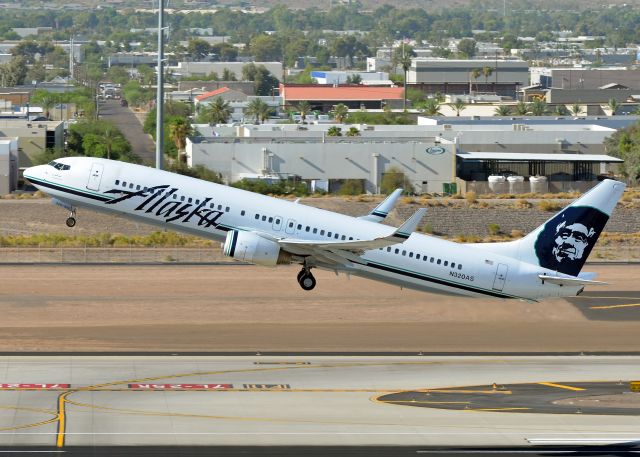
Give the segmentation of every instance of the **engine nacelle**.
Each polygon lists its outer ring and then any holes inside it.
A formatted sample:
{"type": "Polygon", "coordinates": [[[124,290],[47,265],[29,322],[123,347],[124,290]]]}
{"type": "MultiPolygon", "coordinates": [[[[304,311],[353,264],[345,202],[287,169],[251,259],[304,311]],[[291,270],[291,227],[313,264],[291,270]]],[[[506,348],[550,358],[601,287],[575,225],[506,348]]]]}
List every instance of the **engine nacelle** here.
{"type": "Polygon", "coordinates": [[[290,263],[292,255],[282,250],[276,242],[268,240],[250,232],[232,230],[227,233],[226,239],[223,245],[223,251],[224,255],[243,261],[265,266],[274,266],[278,264],[283,264],[290,263]]]}

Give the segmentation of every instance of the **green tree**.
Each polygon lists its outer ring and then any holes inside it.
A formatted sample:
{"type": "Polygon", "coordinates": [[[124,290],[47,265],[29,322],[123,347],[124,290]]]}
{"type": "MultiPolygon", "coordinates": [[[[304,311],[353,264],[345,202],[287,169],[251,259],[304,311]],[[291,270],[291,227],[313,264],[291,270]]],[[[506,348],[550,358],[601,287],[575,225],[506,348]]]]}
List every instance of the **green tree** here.
{"type": "Polygon", "coordinates": [[[201,39],[195,39],[189,40],[187,47],[187,52],[193,61],[200,61],[202,60],[211,53],[211,48],[209,44],[205,41],[201,39]]]}
{"type": "Polygon", "coordinates": [[[47,91],[39,90],[33,93],[31,97],[31,104],[41,106],[44,112],[44,116],[48,119],[50,119],[50,112],[53,107],[59,102],[59,98],[57,95],[47,91]]]}
{"type": "Polygon", "coordinates": [[[610,98],[607,105],[608,107],[611,112],[611,116],[615,116],[617,110],[619,105],[616,99],[614,98],[610,98]]]}
{"type": "Polygon", "coordinates": [[[470,58],[474,57],[477,51],[476,45],[476,41],[472,39],[465,38],[460,40],[457,47],[458,51],[466,58],[470,59],[470,58]]]}
{"type": "MultiPolygon", "coordinates": [[[[470,73],[470,76],[476,84],[476,93],[478,90],[477,80],[482,73],[482,70],[478,68],[474,68],[470,73]]],[[[471,87],[470,88],[470,91],[472,91],[472,87],[471,87]]],[[[470,81],[470,87],[471,86],[471,83],[470,81]]]]}
{"type": "Polygon", "coordinates": [[[429,98],[425,100],[422,106],[422,109],[425,114],[431,116],[438,116],[442,115],[438,101],[434,98],[429,98]]]}
{"type": "Polygon", "coordinates": [[[381,180],[380,191],[383,194],[387,195],[393,192],[395,189],[400,188],[404,189],[404,194],[412,194],[415,190],[411,182],[399,168],[393,166],[387,169],[383,175],[381,180]]]}
{"type": "Polygon", "coordinates": [[[341,104],[334,105],[334,106],[330,113],[338,123],[343,123],[347,117],[349,112],[347,105],[340,103],[341,104]]]}
{"type": "Polygon", "coordinates": [[[516,104],[515,109],[515,113],[520,116],[525,116],[525,115],[529,114],[530,110],[530,105],[529,105],[523,101],[520,101],[516,104]]]}
{"type": "Polygon", "coordinates": [[[536,98],[529,104],[528,109],[530,113],[534,116],[543,116],[548,113],[548,105],[544,100],[536,98]]]}
{"type": "Polygon", "coordinates": [[[301,101],[296,104],[295,107],[300,114],[302,124],[306,123],[306,119],[307,115],[311,112],[312,108],[309,102],[307,101],[301,101]]]}
{"type": "Polygon", "coordinates": [[[216,97],[213,102],[202,109],[199,118],[200,120],[210,124],[222,124],[227,123],[232,114],[232,110],[229,103],[220,97],[216,97]]]}
{"type": "Polygon", "coordinates": [[[20,56],[12,58],[10,61],[4,64],[0,64],[0,84],[4,87],[10,87],[23,84],[28,71],[25,58],[20,56]]]}
{"type": "Polygon", "coordinates": [[[361,136],[360,130],[356,127],[352,127],[354,126],[350,127],[346,134],[346,136],[350,137],[354,137],[361,136]]]}
{"type": "Polygon", "coordinates": [[[464,101],[460,99],[456,99],[454,103],[449,104],[450,107],[456,112],[456,116],[459,117],[461,112],[466,108],[466,105],[464,101]]]}
{"type": "Polygon", "coordinates": [[[609,155],[622,159],[624,162],[618,165],[618,170],[628,181],[632,185],[637,185],[640,178],[640,121],[628,127],[619,130],[609,137],[605,139],[605,149],[609,155]]]}
{"type": "Polygon", "coordinates": [[[582,107],[580,104],[574,103],[571,108],[571,112],[573,116],[579,116],[583,111],[582,107]]]}
{"type": "Polygon", "coordinates": [[[131,145],[114,125],[104,121],[84,120],[70,126],[69,133],[67,140],[67,145],[70,155],[80,155],[105,158],[110,158],[116,160],[135,162],[140,160],[131,152],[131,145]]]}
{"type": "Polygon", "coordinates": [[[559,104],[555,106],[554,110],[554,114],[558,116],[564,116],[569,115],[569,111],[567,107],[565,105],[559,104]]]}
{"type": "Polygon", "coordinates": [[[235,61],[238,55],[238,49],[230,43],[222,42],[224,43],[218,43],[211,46],[211,51],[218,55],[221,61],[226,62],[230,62],[235,61]]]}
{"type": "Polygon", "coordinates": [[[237,79],[235,73],[228,68],[224,68],[222,75],[222,81],[236,81],[237,79]]]}
{"type": "Polygon", "coordinates": [[[511,114],[511,107],[507,105],[500,105],[495,108],[494,112],[496,116],[510,116],[511,114]]]}
{"type": "Polygon", "coordinates": [[[187,137],[193,134],[193,130],[190,124],[187,119],[181,117],[177,117],[171,120],[169,125],[170,129],[170,138],[174,143],[178,151],[178,156],[181,157],[184,152],[186,148],[186,141],[187,137]]]}
{"type": "Polygon", "coordinates": [[[337,137],[342,136],[341,128],[336,126],[332,126],[328,128],[327,132],[327,136],[337,137]]]}
{"type": "Polygon", "coordinates": [[[278,79],[273,76],[266,68],[264,65],[255,65],[253,62],[243,66],[242,73],[242,79],[248,81],[254,81],[254,88],[256,95],[264,96],[273,95],[273,90],[278,87],[279,83],[278,79]]]}
{"type": "Polygon", "coordinates": [[[282,50],[279,42],[274,35],[260,34],[252,38],[249,44],[249,51],[254,57],[256,61],[279,61],[282,57],[282,50]]]}
{"type": "Polygon", "coordinates": [[[484,66],[482,69],[482,73],[484,77],[485,81],[485,92],[488,85],[488,79],[493,73],[493,68],[492,68],[488,66],[484,66]]]}
{"type": "Polygon", "coordinates": [[[265,122],[269,117],[272,111],[270,107],[265,102],[258,98],[254,98],[248,105],[244,112],[246,116],[253,117],[257,123],[265,122]]]}

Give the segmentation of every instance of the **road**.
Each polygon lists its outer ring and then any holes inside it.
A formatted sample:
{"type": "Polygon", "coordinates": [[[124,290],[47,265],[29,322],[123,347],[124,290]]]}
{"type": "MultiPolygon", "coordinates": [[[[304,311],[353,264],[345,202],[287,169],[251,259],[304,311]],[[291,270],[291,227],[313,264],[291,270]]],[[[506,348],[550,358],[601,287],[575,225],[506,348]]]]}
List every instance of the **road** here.
{"type": "Polygon", "coordinates": [[[103,120],[112,122],[123,134],[130,143],[133,151],[141,160],[143,164],[150,165],[155,164],[155,144],[151,137],[143,131],[140,121],[136,116],[129,108],[121,107],[119,100],[106,100],[100,106],[100,116],[103,120]]]}

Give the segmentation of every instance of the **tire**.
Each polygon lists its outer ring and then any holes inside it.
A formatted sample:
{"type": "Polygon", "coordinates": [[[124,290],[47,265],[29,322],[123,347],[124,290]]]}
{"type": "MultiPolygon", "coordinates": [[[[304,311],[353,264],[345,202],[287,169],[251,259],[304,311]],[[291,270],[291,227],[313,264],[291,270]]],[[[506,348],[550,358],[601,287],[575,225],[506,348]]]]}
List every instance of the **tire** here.
{"type": "Polygon", "coordinates": [[[75,226],[76,224],[76,219],[72,217],[70,217],[66,219],[66,223],[67,227],[71,228],[75,226]]]}
{"type": "Polygon", "coordinates": [[[299,282],[303,290],[309,291],[315,288],[316,284],[316,282],[315,278],[312,274],[308,273],[309,274],[304,274],[301,278],[299,282]]]}

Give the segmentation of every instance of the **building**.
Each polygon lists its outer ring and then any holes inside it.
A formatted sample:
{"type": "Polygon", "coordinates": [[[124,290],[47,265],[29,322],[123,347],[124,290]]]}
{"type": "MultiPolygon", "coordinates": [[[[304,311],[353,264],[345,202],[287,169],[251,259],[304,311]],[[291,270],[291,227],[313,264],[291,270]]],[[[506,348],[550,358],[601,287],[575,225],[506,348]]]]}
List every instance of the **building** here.
{"type": "Polygon", "coordinates": [[[340,71],[311,71],[310,76],[316,80],[319,85],[336,85],[349,83],[349,78],[358,77],[361,79],[361,84],[370,85],[394,85],[389,79],[389,74],[385,72],[340,71]]]}
{"type": "Polygon", "coordinates": [[[632,70],[621,67],[611,68],[555,68],[537,67],[531,69],[531,84],[540,84],[541,88],[550,89],[577,90],[605,90],[613,86],[619,88],[633,89],[637,92],[640,91],[640,69],[634,69],[632,70]]]}
{"type": "Polygon", "coordinates": [[[428,94],[466,94],[478,92],[493,93],[503,96],[515,98],[519,89],[529,85],[529,68],[527,62],[519,60],[479,59],[471,60],[420,59],[414,58],[407,75],[407,84],[428,94]],[[487,68],[491,71],[486,77],[481,72],[483,68],[487,68]],[[478,76],[474,78],[474,71],[480,71],[478,76]]]}
{"type": "Polygon", "coordinates": [[[328,129],[333,126],[347,130],[354,125],[300,124],[267,124],[236,127],[225,126],[200,130],[201,136],[189,140],[187,147],[188,162],[193,165],[202,165],[220,172],[231,182],[247,177],[258,179],[268,177],[303,179],[310,182],[327,182],[330,190],[343,179],[362,179],[366,192],[377,192],[384,173],[400,171],[409,179],[415,192],[441,193],[450,191],[453,182],[459,191],[474,190],[479,193],[513,191],[508,185],[492,190],[489,177],[499,178],[508,183],[508,176],[518,176],[518,194],[533,191],[552,192],[587,189],[593,186],[600,176],[611,172],[621,160],[608,156],[603,144],[604,139],[620,128],[629,125],[639,119],[574,119],[558,120],[554,118],[516,119],[441,117],[437,118],[419,118],[419,125],[357,125],[360,137],[328,136],[328,129]]]}
{"type": "Polygon", "coordinates": [[[62,148],[64,145],[64,123],[59,121],[29,121],[19,118],[17,119],[0,119],[0,140],[7,138],[17,138],[17,160],[20,167],[27,167],[33,165],[32,160],[39,154],[43,152],[47,149],[62,148]]]}
{"type": "Polygon", "coordinates": [[[0,195],[6,195],[16,190],[18,178],[18,143],[17,138],[0,138],[0,195]]]}
{"type": "MultiPolygon", "coordinates": [[[[180,62],[175,66],[170,66],[166,69],[176,76],[191,77],[203,77],[215,73],[222,77],[225,70],[231,72],[238,79],[242,79],[242,73],[243,67],[248,64],[245,62],[180,62]]],[[[283,66],[281,62],[252,62],[257,66],[264,66],[277,80],[282,80],[283,76],[283,66]]]]}
{"type": "Polygon", "coordinates": [[[388,87],[352,85],[337,86],[331,85],[288,85],[280,84],[280,94],[286,106],[292,106],[303,101],[309,102],[313,109],[327,114],[336,105],[342,103],[353,109],[381,109],[386,106],[394,108],[401,108],[404,97],[404,89],[400,87],[388,87]]]}

